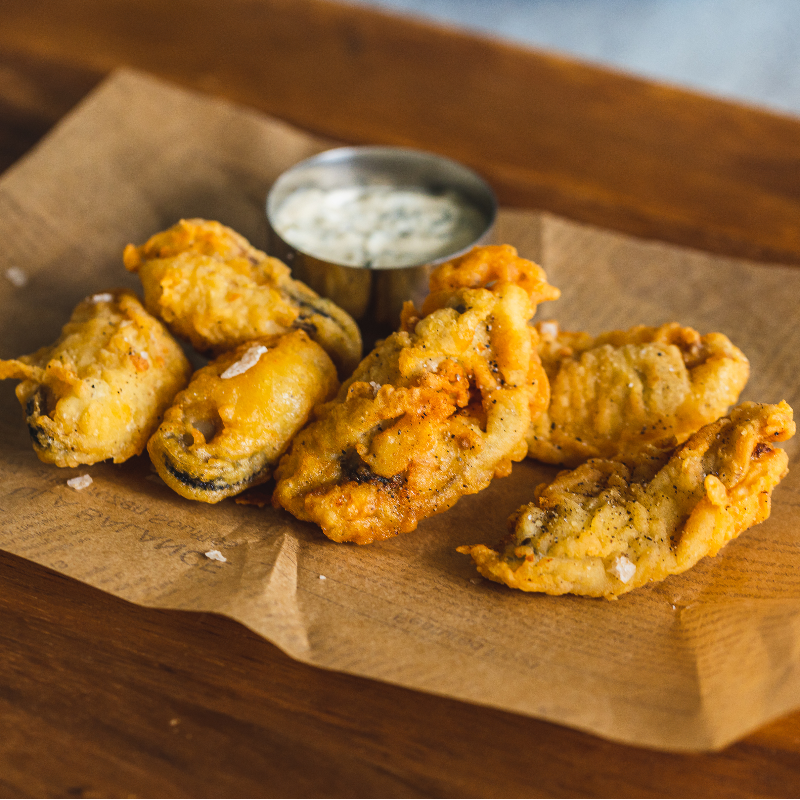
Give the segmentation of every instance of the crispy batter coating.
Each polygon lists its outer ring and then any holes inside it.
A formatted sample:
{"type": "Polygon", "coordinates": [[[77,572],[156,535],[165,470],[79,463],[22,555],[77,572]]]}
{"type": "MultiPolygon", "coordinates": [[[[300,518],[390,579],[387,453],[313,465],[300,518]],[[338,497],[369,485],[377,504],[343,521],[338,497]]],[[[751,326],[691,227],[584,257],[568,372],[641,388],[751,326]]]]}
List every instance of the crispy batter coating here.
{"type": "Polygon", "coordinates": [[[482,576],[524,591],[614,597],[640,586],[689,569],[703,557],[715,555],[728,541],[769,516],[772,490],[787,472],[788,455],[770,443],[787,440],[796,432],[791,409],[784,401],[777,405],[745,403],[735,408],[729,416],[707,425],[676,450],[663,467],[657,458],[633,471],[621,462],[594,459],[572,471],[562,472],[551,484],[538,487],[535,501],[519,509],[508,521],[511,533],[500,553],[482,545],[459,547],[458,551],[472,556],[482,576]]]}
{"type": "MultiPolygon", "coordinates": [[[[421,312],[417,311],[412,303],[406,303],[402,309],[400,329],[411,331],[422,317],[448,305],[454,292],[464,288],[489,288],[494,292],[498,292],[511,285],[516,285],[526,292],[531,303],[530,314],[534,315],[540,302],[557,299],[560,295],[560,290],[548,284],[545,272],[537,263],[520,257],[513,245],[477,246],[464,255],[443,264],[434,269],[429,278],[430,293],[423,303],[421,312]]],[[[550,399],[549,383],[542,371],[542,366],[538,357],[531,358],[531,385],[536,388],[531,394],[530,414],[532,422],[548,407],[550,399]]],[[[529,330],[534,350],[538,350],[539,340],[538,332],[532,326],[529,330]]]]}
{"type": "Polygon", "coordinates": [[[722,333],[701,334],[674,322],[657,327],[638,326],[625,331],[611,331],[594,338],[586,333],[560,332],[555,321],[536,324],[539,335],[539,353],[550,382],[551,399],[548,411],[533,418],[527,437],[530,456],[543,462],[575,466],[590,458],[636,460],[650,449],[681,443],[699,428],[725,414],[738,398],[749,376],[749,361],[722,333]]]}
{"type": "Polygon", "coordinates": [[[21,380],[15,391],[25,413],[34,449],[41,460],[63,467],[91,464],[108,459],[118,463],[142,452],[150,435],[159,423],[162,413],[189,378],[191,368],[181,349],[161,323],[146,312],[134,294],[125,289],[93,295],[78,304],[56,343],[14,360],[0,361],[0,378],[15,378],[21,380]]]}
{"type": "Polygon", "coordinates": [[[253,247],[244,237],[218,222],[192,219],[182,220],[168,230],[155,234],[142,246],[127,245],[123,257],[125,268],[139,274],[144,290],[146,308],[165,322],[175,334],[188,339],[198,351],[218,354],[261,336],[279,334],[295,328],[304,330],[325,349],[343,376],[349,375],[361,359],[361,336],[355,321],[331,300],[321,297],[303,283],[292,279],[288,266],[253,247]]]}
{"type": "Polygon", "coordinates": [[[159,428],[148,443],[148,452],[158,473],[165,482],[183,497],[213,503],[270,479],[275,465],[293,437],[305,423],[314,406],[331,398],[339,386],[334,364],[321,347],[311,340],[304,331],[294,330],[285,334],[262,338],[244,344],[197,371],[186,389],[178,394],[159,428]]]}
{"type": "Polygon", "coordinates": [[[535,313],[537,304],[544,301],[558,299],[561,291],[547,283],[546,274],[540,266],[530,260],[520,257],[512,245],[476,246],[466,254],[436,267],[429,277],[429,295],[424,302],[422,310],[423,316],[447,304],[452,293],[459,288],[491,288],[509,284],[519,285],[528,295],[532,304],[531,317],[535,313]]]}
{"type": "Polygon", "coordinates": [[[513,461],[525,456],[525,437],[534,395],[546,392],[546,380],[535,353],[527,323],[532,311],[527,293],[514,284],[494,289],[461,289],[450,293],[448,303],[415,323],[413,330],[400,330],[379,344],[342,387],[336,399],[319,410],[317,419],[300,433],[276,470],[277,486],[272,500],[300,519],[316,522],[330,539],[364,544],[415,529],[421,519],[448,509],[462,496],[485,488],[495,475],[507,475],[513,461]]]}

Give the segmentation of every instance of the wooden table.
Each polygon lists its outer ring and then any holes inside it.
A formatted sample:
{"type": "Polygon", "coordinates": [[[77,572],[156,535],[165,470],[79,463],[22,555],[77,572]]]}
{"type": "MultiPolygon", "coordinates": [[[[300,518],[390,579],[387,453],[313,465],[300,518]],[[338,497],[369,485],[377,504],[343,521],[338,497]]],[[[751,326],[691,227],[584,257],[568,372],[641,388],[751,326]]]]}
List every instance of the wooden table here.
{"type": "MultiPolygon", "coordinates": [[[[585,222],[736,256],[800,265],[800,121],[725,103],[524,49],[320,0],[83,0],[4,0],[0,15],[0,169],[9,166],[116,66],[127,65],[261,109],[312,131],[350,142],[405,144],[439,151],[471,164],[491,180],[504,204],[545,209],[585,222]]],[[[0,795],[16,796],[796,796],[800,786],[800,711],[775,722],[719,753],[695,755],[659,753],[620,745],[539,721],[308,667],[292,661],[268,643],[227,618],[138,608],[11,555],[0,556],[0,795]]]]}

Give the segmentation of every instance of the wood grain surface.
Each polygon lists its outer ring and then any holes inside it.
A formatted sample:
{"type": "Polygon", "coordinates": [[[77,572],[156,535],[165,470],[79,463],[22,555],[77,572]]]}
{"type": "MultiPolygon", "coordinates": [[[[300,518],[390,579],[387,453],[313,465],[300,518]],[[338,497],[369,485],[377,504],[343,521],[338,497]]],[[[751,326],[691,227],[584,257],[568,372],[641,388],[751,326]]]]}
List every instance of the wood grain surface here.
{"type": "Polygon", "coordinates": [[[123,63],[257,107],[310,130],[347,141],[414,145],[442,152],[473,165],[491,180],[504,204],[540,208],[615,229],[738,256],[800,264],[800,120],[739,106],[502,43],[322,0],[107,0],[4,0],[0,28],[0,106],[11,157],[18,155],[28,132],[34,137],[86,91],[90,82],[123,63]]]}
{"type": "Polygon", "coordinates": [[[10,555],[0,553],[0,649],[0,719],[4,734],[0,750],[0,792],[9,797],[50,796],[228,797],[233,796],[507,796],[511,797],[634,796],[789,796],[800,787],[800,712],[786,718],[718,754],[666,754],[622,746],[532,719],[304,666],[232,621],[218,616],[142,609],[10,555]]]}
{"type": "MultiPolygon", "coordinates": [[[[346,141],[406,144],[436,150],[470,163],[491,179],[504,203],[548,210],[611,228],[735,255],[800,264],[800,121],[725,103],[500,43],[320,0],[82,0],[4,0],[0,14],[0,168],[13,164],[115,66],[127,65],[264,110],[313,131],[346,141]]],[[[13,556],[0,553],[0,793],[4,796],[796,796],[800,786],[800,712],[777,721],[718,754],[678,755],[625,747],[535,720],[307,667],[230,620],[221,617],[141,609],[13,556]]]]}

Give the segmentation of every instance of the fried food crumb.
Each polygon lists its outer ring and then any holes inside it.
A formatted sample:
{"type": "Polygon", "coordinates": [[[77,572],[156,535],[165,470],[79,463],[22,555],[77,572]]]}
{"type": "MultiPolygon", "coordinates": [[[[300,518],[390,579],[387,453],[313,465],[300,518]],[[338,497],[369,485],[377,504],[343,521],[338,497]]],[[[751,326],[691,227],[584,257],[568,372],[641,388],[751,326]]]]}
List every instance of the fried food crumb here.
{"type": "Polygon", "coordinates": [[[16,288],[23,288],[28,282],[28,276],[22,269],[16,266],[11,266],[6,270],[5,275],[8,281],[16,288]]]}
{"type": "Polygon", "coordinates": [[[67,480],[67,485],[78,491],[85,489],[93,483],[93,480],[90,475],[87,474],[67,480]]]}
{"type": "Polygon", "coordinates": [[[227,558],[218,550],[210,550],[204,554],[208,559],[218,561],[223,563],[227,562],[227,558]]]}
{"type": "Polygon", "coordinates": [[[261,508],[271,505],[272,489],[265,489],[263,484],[257,486],[251,487],[240,494],[234,497],[234,502],[239,505],[250,506],[254,506],[261,508]]]}

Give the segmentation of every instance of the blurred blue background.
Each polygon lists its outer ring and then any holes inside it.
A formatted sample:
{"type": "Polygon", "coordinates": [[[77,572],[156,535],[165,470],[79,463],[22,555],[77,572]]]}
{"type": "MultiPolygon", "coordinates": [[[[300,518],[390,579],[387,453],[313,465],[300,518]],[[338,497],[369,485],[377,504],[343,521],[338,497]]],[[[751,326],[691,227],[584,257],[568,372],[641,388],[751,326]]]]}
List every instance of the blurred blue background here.
{"type": "Polygon", "coordinates": [[[461,28],[572,57],[720,97],[800,116],[800,0],[347,0],[352,4],[364,5],[461,28]]]}

